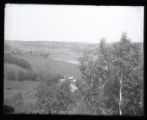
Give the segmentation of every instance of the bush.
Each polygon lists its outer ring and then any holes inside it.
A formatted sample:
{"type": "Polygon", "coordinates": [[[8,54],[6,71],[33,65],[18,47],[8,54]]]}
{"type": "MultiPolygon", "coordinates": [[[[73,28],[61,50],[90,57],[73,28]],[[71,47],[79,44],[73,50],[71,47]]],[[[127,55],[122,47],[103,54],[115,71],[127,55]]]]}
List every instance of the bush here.
{"type": "Polygon", "coordinates": [[[40,75],[32,71],[28,71],[24,72],[23,71],[19,71],[17,75],[18,80],[17,78],[17,80],[21,81],[25,80],[29,80],[33,81],[37,80],[38,77],[40,77],[40,75]]]}
{"type": "Polygon", "coordinates": [[[19,71],[17,74],[17,80],[22,81],[26,79],[25,74],[23,71],[19,71]]]}
{"type": "Polygon", "coordinates": [[[32,80],[32,81],[36,80],[39,75],[36,73],[31,71],[27,71],[25,74],[25,78],[28,80],[32,80]]]}
{"type": "Polygon", "coordinates": [[[24,102],[23,103],[23,98],[20,92],[18,92],[18,93],[13,96],[14,97],[7,98],[4,100],[4,104],[9,106],[13,106],[11,107],[15,108],[15,113],[20,113],[22,110],[24,102]]]}
{"type": "Polygon", "coordinates": [[[42,79],[41,78],[41,77],[39,73],[36,73],[32,71],[28,71],[24,72],[25,71],[20,71],[17,73],[13,72],[15,71],[11,71],[7,73],[7,79],[10,80],[16,80],[20,81],[29,80],[33,81],[42,79]]]}
{"type": "Polygon", "coordinates": [[[17,76],[15,72],[13,71],[9,71],[7,74],[7,79],[10,80],[17,80],[17,76]]]}
{"type": "Polygon", "coordinates": [[[23,111],[21,112],[29,114],[32,113],[38,113],[37,107],[33,104],[31,103],[26,103],[23,107],[23,111]]]}
{"type": "Polygon", "coordinates": [[[15,111],[15,110],[12,106],[4,105],[4,113],[14,113],[15,111]]]}
{"type": "Polygon", "coordinates": [[[47,85],[49,86],[55,84],[57,84],[59,81],[59,79],[63,79],[65,77],[63,75],[57,74],[52,74],[48,75],[46,79],[47,79],[47,85]]]}

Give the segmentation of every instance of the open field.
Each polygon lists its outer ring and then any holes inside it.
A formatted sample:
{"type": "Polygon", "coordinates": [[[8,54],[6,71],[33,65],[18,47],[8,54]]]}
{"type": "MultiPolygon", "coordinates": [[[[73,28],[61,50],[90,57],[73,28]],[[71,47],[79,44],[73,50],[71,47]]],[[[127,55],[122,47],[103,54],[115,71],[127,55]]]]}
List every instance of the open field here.
{"type": "Polygon", "coordinates": [[[33,105],[36,101],[35,92],[36,94],[36,88],[40,82],[41,81],[15,81],[5,80],[4,83],[4,96],[5,98],[12,97],[15,95],[19,92],[22,94],[24,103],[33,103],[33,105]]]}

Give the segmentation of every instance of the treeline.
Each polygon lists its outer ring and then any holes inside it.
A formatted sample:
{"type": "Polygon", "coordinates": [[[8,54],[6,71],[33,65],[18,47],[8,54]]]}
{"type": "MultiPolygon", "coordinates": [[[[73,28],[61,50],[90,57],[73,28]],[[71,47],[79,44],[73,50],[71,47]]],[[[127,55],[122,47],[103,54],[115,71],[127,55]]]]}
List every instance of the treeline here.
{"type": "Polygon", "coordinates": [[[25,60],[21,58],[19,58],[10,54],[11,53],[4,53],[4,61],[5,63],[14,64],[19,66],[25,69],[32,69],[32,66],[25,60]]]}
{"type": "Polygon", "coordinates": [[[29,80],[33,81],[42,80],[43,78],[43,76],[41,74],[34,72],[30,70],[26,71],[18,71],[20,72],[9,71],[7,74],[7,80],[16,80],[20,81],[29,80]]]}

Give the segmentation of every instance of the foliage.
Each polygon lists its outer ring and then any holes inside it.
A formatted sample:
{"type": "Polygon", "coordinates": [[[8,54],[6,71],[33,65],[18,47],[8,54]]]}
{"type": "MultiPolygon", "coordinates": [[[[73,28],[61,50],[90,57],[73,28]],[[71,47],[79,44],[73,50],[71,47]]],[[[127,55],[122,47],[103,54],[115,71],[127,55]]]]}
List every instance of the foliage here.
{"type": "Polygon", "coordinates": [[[122,75],[122,97],[123,101],[122,106],[123,114],[128,115],[141,115],[142,113],[141,109],[139,107],[139,101],[142,95],[141,96],[141,92],[143,89],[143,63],[140,58],[143,56],[140,51],[141,51],[139,47],[134,43],[130,43],[132,42],[128,39],[126,34],[122,34],[122,36],[120,42],[117,46],[117,48],[115,45],[115,50],[114,55],[116,59],[117,59],[115,63],[116,63],[115,66],[117,66],[122,75]]]}
{"type": "Polygon", "coordinates": [[[13,71],[9,71],[7,74],[7,79],[10,80],[17,80],[17,77],[15,72],[13,71]]]}
{"type": "Polygon", "coordinates": [[[25,103],[27,104],[24,104],[22,109],[22,113],[29,114],[35,114],[39,112],[37,106],[35,104],[29,103],[25,103]]]}
{"type": "Polygon", "coordinates": [[[24,77],[26,80],[30,80],[34,81],[38,79],[36,78],[40,77],[39,74],[40,73],[36,73],[32,71],[26,71],[24,75],[24,77]]]}
{"type": "Polygon", "coordinates": [[[15,64],[25,69],[32,69],[32,66],[25,60],[21,58],[19,58],[10,54],[11,53],[5,53],[4,56],[4,62],[7,63],[11,64],[15,64]]]}
{"type": "Polygon", "coordinates": [[[34,81],[42,79],[41,78],[40,74],[32,71],[27,71],[25,72],[20,70],[20,71],[16,73],[17,72],[11,71],[10,70],[7,74],[7,79],[10,80],[16,80],[20,81],[29,80],[34,81]]]}
{"type": "Polygon", "coordinates": [[[89,105],[89,112],[93,114],[119,114],[119,106],[120,100],[119,95],[121,94],[120,92],[120,88],[122,93],[121,109],[123,114],[132,115],[140,115],[143,113],[142,110],[144,108],[140,107],[143,106],[142,98],[143,82],[143,63],[141,59],[143,55],[139,46],[139,45],[130,41],[125,33],[123,33],[119,42],[110,44],[106,44],[104,39],[102,39],[98,47],[93,53],[89,52],[90,51],[85,51],[83,55],[80,59],[80,63],[81,63],[79,67],[81,71],[82,75],[82,77],[85,81],[89,87],[88,88],[86,94],[82,94],[86,97],[85,101],[88,108],[89,105]],[[122,84],[120,84],[120,80],[122,80],[122,84]]]}
{"type": "Polygon", "coordinates": [[[50,86],[58,83],[59,81],[59,79],[63,79],[65,77],[63,75],[57,74],[51,74],[51,73],[47,76],[46,80],[48,80],[46,82],[48,86],[50,86]]]}
{"type": "Polygon", "coordinates": [[[7,98],[5,99],[5,103],[3,104],[11,106],[15,109],[15,113],[20,113],[22,111],[23,103],[24,105],[23,98],[20,92],[18,92],[18,93],[13,96],[14,97],[7,98]]]}
{"type": "Polygon", "coordinates": [[[87,93],[85,95],[85,100],[87,104],[88,109],[90,114],[103,114],[102,110],[99,108],[103,108],[101,107],[104,106],[105,97],[103,93],[103,87],[108,80],[109,76],[109,71],[107,70],[108,64],[105,58],[104,54],[106,54],[106,49],[104,49],[105,43],[106,42],[102,40],[100,44],[100,48],[98,52],[95,56],[93,53],[89,53],[88,51],[85,52],[83,56],[80,60],[81,63],[80,68],[81,71],[83,76],[82,76],[83,78],[86,82],[89,87],[87,93]]]}
{"type": "Polygon", "coordinates": [[[37,93],[37,104],[41,113],[48,113],[49,111],[54,114],[59,113],[61,111],[66,111],[68,105],[74,102],[72,98],[73,98],[73,96],[70,90],[70,82],[68,81],[66,81],[61,84],[60,84],[57,82],[53,82],[54,80],[57,81],[57,78],[61,78],[58,75],[56,76],[51,76],[48,80],[44,81],[38,86],[37,93]]]}
{"type": "Polygon", "coordinates": [[[12,106],[4,105],[4,113],[14,113],[15,111],[13,107],[12,106]]]}

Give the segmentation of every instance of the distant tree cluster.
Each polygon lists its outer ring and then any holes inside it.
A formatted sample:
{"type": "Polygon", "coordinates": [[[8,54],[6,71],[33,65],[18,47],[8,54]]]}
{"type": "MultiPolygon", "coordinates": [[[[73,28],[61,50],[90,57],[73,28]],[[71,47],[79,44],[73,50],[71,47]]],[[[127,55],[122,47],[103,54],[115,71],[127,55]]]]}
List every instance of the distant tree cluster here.
{"type": "Polygon", "coordinates": [[[19,66],[25,69],[32,69],[32,66],[25,60],[21,58],[19,58],[10,54],[11,53],[5,53],[4,56],[4,61],[5,63],[14,64],[19,66]]]}
{"type": "Polygon", "coordinates": [[[7,79],[10,80],[16,80],[20,81],[29,80],[33,81],[42,80],[43,79],[41,75],[38,73],[34,72],[30,70],[27,71],[23,72],[25,71],[20,71],[16,73],[15,71],[9,71],[7,74],[7,79]]]}
{"type": "Polygon", "coordinates": [[[46,58],[47,57],[51,54],[49,53],[40,53],[40,56],[42,56],[46,58]]]}

